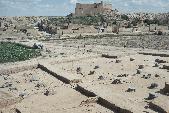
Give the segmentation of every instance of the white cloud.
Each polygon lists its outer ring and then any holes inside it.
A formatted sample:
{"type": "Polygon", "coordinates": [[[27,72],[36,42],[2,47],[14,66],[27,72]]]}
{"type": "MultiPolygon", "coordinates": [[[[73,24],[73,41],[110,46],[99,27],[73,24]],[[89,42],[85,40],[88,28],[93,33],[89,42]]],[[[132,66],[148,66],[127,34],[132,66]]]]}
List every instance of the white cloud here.
{"type": "Polygon", "coordinates": [[[124,3],[124,6],[127,7],[130,5],[128,3],[124,3]]]}
{"type": "Polygon", "coordinates": [[[70,0],[70,1],[71,4],[75,4],[79,1],[77,0],[70,0]]]}

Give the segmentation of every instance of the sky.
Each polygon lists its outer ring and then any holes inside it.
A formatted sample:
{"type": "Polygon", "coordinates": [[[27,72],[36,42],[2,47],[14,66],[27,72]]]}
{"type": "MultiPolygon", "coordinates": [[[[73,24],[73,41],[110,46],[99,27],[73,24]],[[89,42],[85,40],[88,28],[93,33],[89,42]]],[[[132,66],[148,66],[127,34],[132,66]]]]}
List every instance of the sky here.
{"type": "MultiPolygon", "coordinates": [[[[84,3],[89,3],[100,2],[101,0],[0,0],[0,16],[65,16],[69,14],[74,12],[75,6],[77,2],[84,3]]],[[[113,10],[114,9],[116,9],[123,13],[143,12],[154,12],[156,13],[169,12],[169,0],[102,0],[103,1],[105,2],[112,3],[113,10]]]]}

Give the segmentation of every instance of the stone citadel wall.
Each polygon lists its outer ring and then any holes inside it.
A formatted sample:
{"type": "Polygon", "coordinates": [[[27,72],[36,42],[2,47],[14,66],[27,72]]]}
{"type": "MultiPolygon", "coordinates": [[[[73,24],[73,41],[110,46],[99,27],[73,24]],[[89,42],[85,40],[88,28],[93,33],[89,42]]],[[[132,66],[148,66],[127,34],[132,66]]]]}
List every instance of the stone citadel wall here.
{"type": "Polygon", "coordinates": [[[109,11],[111,12],[112,10],[112,4],[104,4],[102,1],[101,3],[87,4],[83,4],[77,3],[76,5],[75,12],[75,16],[89,16],[87,15],[93,16],[97,14],[103,14],[106,10],[106,12],[109,11]]]}

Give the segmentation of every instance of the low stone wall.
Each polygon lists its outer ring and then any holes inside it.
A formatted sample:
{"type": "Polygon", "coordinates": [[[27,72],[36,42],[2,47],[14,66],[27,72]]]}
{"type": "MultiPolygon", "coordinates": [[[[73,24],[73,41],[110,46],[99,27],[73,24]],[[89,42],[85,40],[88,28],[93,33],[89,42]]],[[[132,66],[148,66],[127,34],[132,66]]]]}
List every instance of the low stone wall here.
{"type": "Polygon", "coordinates": [[[18,103],[22,101],[22,98],[20,97],[15,97],[17,98],[4,99],[0,99],[0,109],[3,108],[7,107],[14,104],[18,103]]]}
{"type": "Polygon", "coordinates": [[[111,103],[108,101],[100,97],[98,99],[98,103],[103,106],[115,112],[116,113],[134,113],[130,111],[119,107],[112,103],[111,103]]]}
{"type": "Polygon", "coordinates": [[[87,90],[81,86],[79,85],[77,85],[76,89],[75,87],[76,91],[77,91],[86,96],[91,97],[96,97],[97,95],[96,94],[92,92],[87,90]]]}
{"type": "Polygon", "coordinates": [[[49,64],[39,64],[38,67],[44,71],[47,72],[55,77],[61,81],[67,84],[75,83],[82,82],[80,81],[82,80],[77,77],[68,73],[64,72],[61,71],[55,68],[53,68],[53,66],[49,64]]]}
{"type": "Polygon", "coordinates": [[[46,66],[39,64],[38,67],[44,71],[52,75],[61,81],[67,84],[71,83],[70,82],[70,80],[61,76],[57,74],[51,70],[49,70],[46,66]]]}
{"type": "Polygon", "coordinates": [[[148,55],[156,56],[165,57],[169,57],[169,54],[165,54],[155,53],[151,53],[139,52],[139,54],[148,55]]]}
{"type": "Polygon", "coordinates": [[[114,55],[113,57],[113,55],[103,54],[102,54],[102,57],[107,58],[117,59],[119,57],[114,55]]]}
{"type": "Polygon", "coordinates": [[[34,65],[30,65],[18,66],[14,67],[5,69],[0,69],[0,74],[6,75],[7,74],[12,74],[21,72],[29,70],[36,69],[38,66],[38,64],[32,64],[34,65]]]}
{"type": "Polygon", "coordinates": [[[149,108],[159,113],[167,113],[167,111],[166,111],[162,108],[159,106],[151,102],[149,104],[149,108]]]}
{"type": "Polygon", "coordinates": [[[169,70],[169,65],[163,65],[163,69],[169,70]]]}

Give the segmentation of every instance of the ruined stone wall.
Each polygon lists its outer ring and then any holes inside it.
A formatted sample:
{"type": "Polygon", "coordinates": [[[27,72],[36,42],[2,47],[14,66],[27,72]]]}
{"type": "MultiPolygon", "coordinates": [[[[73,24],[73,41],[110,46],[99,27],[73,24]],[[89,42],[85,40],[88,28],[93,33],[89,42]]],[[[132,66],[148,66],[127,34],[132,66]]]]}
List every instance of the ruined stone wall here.
{"type": "Polygon", "coordinates": [[[102,14],[106,12],[107,13],[108,12],[112,12],[112,4],[103,4],[103,2],[99,3],[89,4],[83,4],[77,3],[76,5],[75,12],[75,16],[85,16],[89,15],[93,16],[99,13],[100,14],[102,14]]]}
{"type": "Polygon", "coordinates": [[[163,31],[168,30],[168,26],[157,26],[157,30],[162,30],[163,31]]]}
{"type": "Polygon", "coordinates": [[[107,29],[106,27],[105,32],[110,33],[112,33],[113,28],[111,27],[113,26],[107,26],[107,29]]]}
{"type": "Polygon", "coordinates": [[[101,3],[95,4],[97,3],[93,4],[83,4],[77,3],[76,6],[75,12],[75,16],[84,16],[91,15],[95,15],[99,13],[102,13],[103,9],[103,4],[101,3]]]}
{"type": "Polygon", "coordinates": [[[104,4],[103,7],[103,9],[108,10],[112,10],[112,4],[104,4]]]}
{"type": "Polygon", "coordinates": [[[63,31],[63,34],[67,34],[80,33],[96,33],[99,31],[93,27],[95,26],[82,26],[84,27],[80,26],[72,26],[74,27],[70,26],[69,25],[68,29],[60,29],[56,32],[59,34],[62,34],[63,31]]]}
{"type": "Polygon", "coordinates": [[[163,25],[158,26],[157,24],[151,24],[150,27],[150,31],[158,30],[163,31],[168,30],[168,26],[161,26],[163,25]]]}

